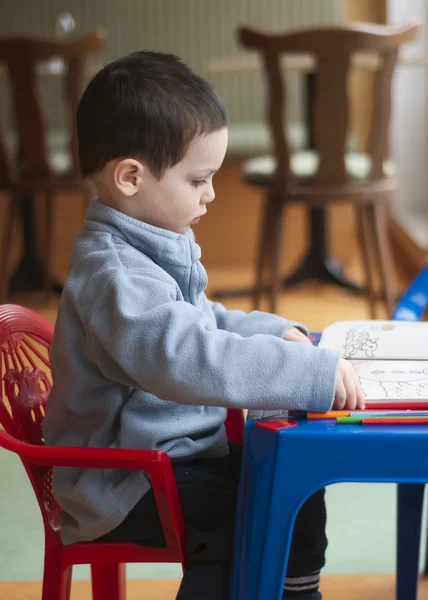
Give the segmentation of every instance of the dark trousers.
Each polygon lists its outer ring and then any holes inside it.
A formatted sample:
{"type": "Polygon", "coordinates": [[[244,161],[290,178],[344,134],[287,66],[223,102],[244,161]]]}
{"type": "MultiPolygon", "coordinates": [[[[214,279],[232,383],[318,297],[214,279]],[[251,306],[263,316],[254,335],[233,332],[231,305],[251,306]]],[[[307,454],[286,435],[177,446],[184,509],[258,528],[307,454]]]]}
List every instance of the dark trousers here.
{"type": "MultiPolygon", "coordinates": [[[[242,454],[242,446],[230,444],[230,454],[224,458],[195,460],[185,464],[173,464],[187,535],[187,554],[188,564],[176,600],[229,600],[236,504],[242,454]]],[[[325,533],[326,517],[323,489],[305,501],[296,519],[287,570],[287,577],[305,576],[324,567],[327,542],[325,533]]],[[[153,547],[166,546],[152,490],[150,490],[137,504],[122,523],[115,529],[102,537],[100,541],[120,542],[127,541],[153,547]]]]}

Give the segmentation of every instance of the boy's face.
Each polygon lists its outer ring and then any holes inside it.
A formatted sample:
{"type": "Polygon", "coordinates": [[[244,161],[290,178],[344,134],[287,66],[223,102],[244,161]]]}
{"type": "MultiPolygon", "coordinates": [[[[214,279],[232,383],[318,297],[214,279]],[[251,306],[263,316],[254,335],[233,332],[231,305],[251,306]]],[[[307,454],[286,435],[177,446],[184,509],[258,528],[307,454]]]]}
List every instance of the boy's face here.
{"type": "Polygon", "coordinates": [[[133,217],[155,226],[182,234],[186,232],[192,224],[196,224],[207,211],[207,205],[214,200],[215,195],[212,182],[213,176],[218,170],[223,162],[226,151],[228,138],[227,127],[193,140],[183,160],[165,172],[161,179],[157,180],[148,169],[144,169],[138,193],[133,198],[134,203],[133,217]]]}

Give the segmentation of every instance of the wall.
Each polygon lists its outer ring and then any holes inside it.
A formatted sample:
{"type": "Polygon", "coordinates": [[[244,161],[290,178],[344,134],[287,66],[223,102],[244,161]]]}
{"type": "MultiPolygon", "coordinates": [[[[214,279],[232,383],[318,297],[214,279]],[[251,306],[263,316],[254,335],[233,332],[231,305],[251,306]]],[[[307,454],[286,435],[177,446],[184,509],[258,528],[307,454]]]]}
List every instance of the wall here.
{"type": "MultiPolygon", "coordinates": [[[[391,132],[391,142],[393,154],[397,164],[400,187],[394,196],[392,210],[395,219],[418,247],[428,253],[428,205],[427,168],[427,118],[428,114],[427,73],[428,66],[402,66],[397,68],[393,88],[393,114],[391,132]]],[[[396,22],[418,14],[423,20],[421,31],[416,41],[403,47],[401,51],[402,55],[408,58],[426,56],[428,52],[428,29],[425,22],[428,17],[428,6],[424,0],[408,0],[405,4],[399,0],[387,0],[389,22],[396,22]]]]}
{"type": "MultiPolygon", "coordinates": [[[[273,30],[286,30],[321,23],[340,20],[343,13],[343,0],[121,0],[3,0],[0,4],[0,36],[18,33],[54,34],[57,16],[64,11],[71,12],[77,24],[76,33],[86,32],[100,26],[108,31],[108,45],[104,53],[94,60],[99,64],[136,50],[145,48],[175,53],[179,55],[199,74],[206,76],[207,62],[213,58],[248,58],[248,53],[238,48],[235,33],[238,25],[251,24],[273,30]]],[[[263,121],[263,82],[259,74],[240,74],[236,75],[214,75],[210,78],[227,104],[232,122],[263,121]]],[[[43,84],[43,92],[47,105],[52,127],[57,128],[64,120],[60,86],[54,82],[43,84]]],[[[290,80],[292,97],[290,119],[298,119],[300,103],[299,77],[292,73],[290,80]]],[[[6,102],[4,95],[0,99],[3,107],[6,102]]]]}

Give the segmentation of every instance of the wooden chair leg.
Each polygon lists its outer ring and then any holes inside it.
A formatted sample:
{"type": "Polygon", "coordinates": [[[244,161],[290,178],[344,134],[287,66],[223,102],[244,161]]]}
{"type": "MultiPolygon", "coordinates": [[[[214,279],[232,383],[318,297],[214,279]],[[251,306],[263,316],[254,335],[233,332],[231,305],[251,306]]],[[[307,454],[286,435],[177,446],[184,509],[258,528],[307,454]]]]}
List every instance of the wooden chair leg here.
{"type": "Polygon", "coordinates": [[[271,277],[270,296],[270,312],[275,314],[277,310],[277,303],[281,288],[281,276],[280,267],[281,261],[282,239],[284,204],[281,199],[277,199],[274,204],[273,210],[272,239],[271,277]]]}
{"type": "Polygon", "coordinates": [[[375,246],[378,259],[379,269],[382,286],[382,293],[388,313],[388,318],[391,318],[394,310],[395,302],[394,282],[395,276],[392,255],[389,240],[387,202],[375,202],[368,206],[368,210],[370,211],[373,229],[375,246]]]}
{"type": "Polygon", "coordinates": [[[8,203],[5,221],[4,220],[5,226],[3,229],[3,239],[1,256],[0,261],[0,303],[6,303],[8,296],[8,273],[7,269],[9,253],[11,245],[12,232],[17,205],[16,199],[12,195],[7,198],[8,203]]]}
{"type": "Polygon", "coordinates": [[[271,197],[267,196],[266,203],[263,212],[257,261],[255,284],[253,294],[253,310],[260,310],[265,284],[265,275],[266,267],[269,266],[269,256],[271,255],[272,237],[272,232],[274,225],[273,220],[275,205],[271,197]]]}
{"type": "Polygon", "coordinates": [[[49,300],[52,287],[52,255],[54,231],[53,230],[53,210],[54,206],[53,199],[53,191],[49,189],[46,193],[45,206],[45,229],[44,236],[45,234],[44,247],[45,251],[44,262],[44,288],[47,301],[49,300]]]}
{"type": "Polygon", "coordinates": [[[361,247],[365,277],[365,283],[367,291],[367,296],[369,307],[370,319],[376,319],[376,296],[374,286],[373,275],[371,265],[372,247],[370,233],[370,216],[367,211],[367,206],[360,204],[355,204],[355,209],[357,224],[357,229],[361,247]]]}

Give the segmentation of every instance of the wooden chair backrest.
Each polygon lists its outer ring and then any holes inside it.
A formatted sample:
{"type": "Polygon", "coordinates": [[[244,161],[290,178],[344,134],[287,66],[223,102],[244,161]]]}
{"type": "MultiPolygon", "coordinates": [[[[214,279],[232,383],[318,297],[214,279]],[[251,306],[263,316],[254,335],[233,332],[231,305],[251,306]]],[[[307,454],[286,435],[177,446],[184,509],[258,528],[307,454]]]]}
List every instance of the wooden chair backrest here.
{"type": "MultiPolygon", "coordinates": [[[[19,178],[48,177],[52,176],[48,161],[45,118],[38,87],[38,65],[42,62],[58,56],[64,60],[67,66],[64,78],[66,100],[68,108],[70,134],[70,147],[74,176],[79,174],[76,117],[76,110],[80,97],[84,63],[87,56],[101,51],[105,47],[106,34],[100,30],[81,37],[64,40],[23,36],[17,36],[0,39],[0,63],[6,66],[9,76],[16,127],[20,145],[19,168],[19,178]]],[[[16,165],[8,150],[0,128],[0,179],[6,183],[10,181],[16,172],[16,165]]]]}
{"type": "Polygon", "coordinates": [[[314,56],[316,77],[314,109],[312,113],[315,148],[318,152],[319,162],[315,183],[332,185],[346,183],[345,154],[346,140],[348,136],[350,105],[348,93],[348,79],[351,67],[351,58],[356,53],[366,52],[375,53],[380,59],[375,81],[372,124],[368,152],[372,161],[371,181],[382,177],[382,163],[385,156],[391,105],[391,81],[400,45],[415,39],[419,29],[419,20],[413,19],[401,26],[388,26],[360,23],[318,27],[285,34],[273,34],[246,27],[239,29],[238,36],[242,45],[246,48],[258,51],[261,56],[267,86],[268,118],[277,167],[275,181],[281,187],[290,181],[289,160],[290,153],[285,136],[285,88],[281,58],[287,54],[309,54],[314,56]]]}

